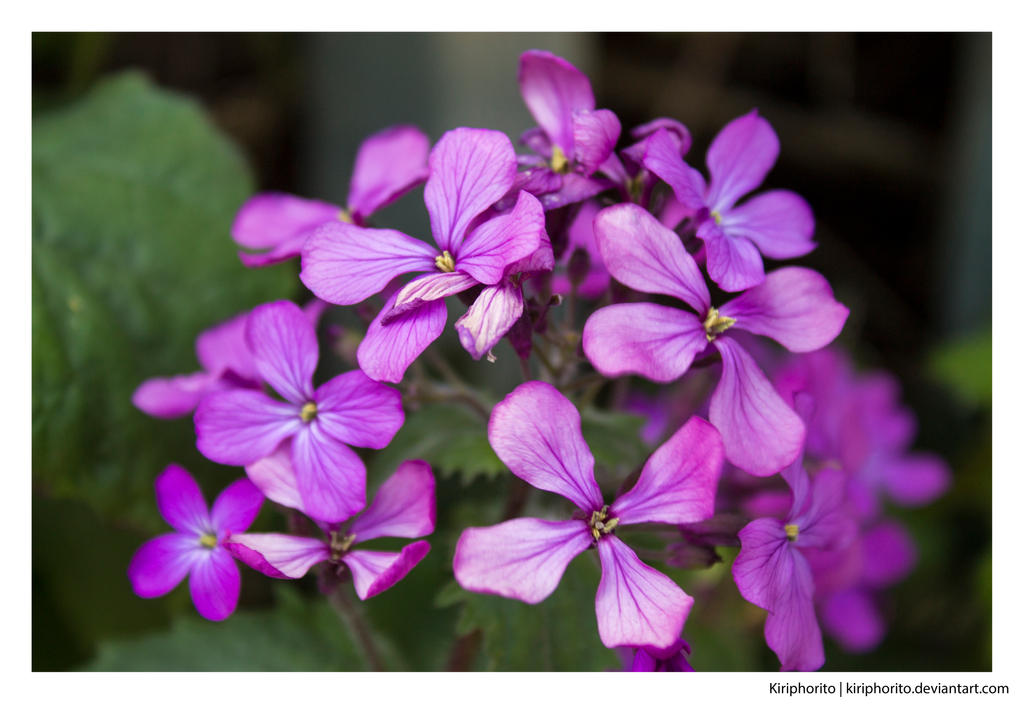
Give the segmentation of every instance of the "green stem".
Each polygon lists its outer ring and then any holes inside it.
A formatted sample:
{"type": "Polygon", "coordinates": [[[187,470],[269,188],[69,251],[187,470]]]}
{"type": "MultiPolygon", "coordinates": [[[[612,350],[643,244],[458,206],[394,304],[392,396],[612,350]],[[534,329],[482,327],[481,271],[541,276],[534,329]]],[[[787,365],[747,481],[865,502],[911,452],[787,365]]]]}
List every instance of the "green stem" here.
{"type": "Polygon", "coordinates": [[[355,635],[363,648],[372,670],[379,672],[386,671],[383,660],[376,646],[369,628],[358,609],[347,596],[345,592],[346,586],[342,584],[337,586],[328,596],[328,601],[346,627],[355,635]]]}

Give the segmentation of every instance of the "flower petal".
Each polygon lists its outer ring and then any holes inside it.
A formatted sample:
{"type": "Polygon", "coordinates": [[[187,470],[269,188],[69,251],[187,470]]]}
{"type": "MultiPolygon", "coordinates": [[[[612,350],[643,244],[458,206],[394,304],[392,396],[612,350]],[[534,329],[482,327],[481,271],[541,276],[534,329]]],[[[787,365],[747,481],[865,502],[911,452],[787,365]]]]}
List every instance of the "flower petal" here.
{"type": "Polygon", "coordinates": [[[211,529],[210,513],[199,486],[191,474],[181,466],[171,464],[155,480],[156,501],[158,509],[166,521],[178,532],[198,535],[211,529]]]}
{"type": "Polygon", "coordinates": [[[242,205],[232,225],[232,236],[239,245],[254,249],[271,248],[297,236],[311,232],[317,225],[336,219],[342,211],[340,206],[325,202],[303,198],[285,193],[268,192],[255,195],[242,205]]]}
{"type": "Polygon", "coordinates": [[[417,278],[405,285],[398,293],[394,303],[391,307],[385,306],[386,313],[382,319],[383,325],[388,325],[394,320],[406,315],[420,307],[425,303],[440,300],[448,296],[459,293],[475,286],[478,282],[470,275],[462,272],[429,273],[417,278]]]}
{"type": "Polygon", "coordinates": [[[543,601],[554,591],[569,563],[591,545],[592,539],[584,520],[550,521],[533,518],[518,518],[494,526],[465,529],[458,540],[453,565],[456,579],[460,586],[470,591],[499,595],[533,604],[543,601]]]}
{"type": "Polygon", "coordinates": [[[301,280],[317,297],[338,305],[349,305],[357,303],[382,290],[392,279],[407,272],[436,270],[434,260],[438,253],[433,246],[395,230],[365,228],[342,222],[332,222],[317,229],[307,241],[302,253],[301,280]]]}
{"type": "Polygon", "coordinates": [[[898,458],[888,459],[884,470],[881,474],[882,483],[890,497],[897,503],[904,506],[920,506],[928,504],[946,492],[952,482],[951,474],[947,463],[937,456],[925,453],[911,453],[898,458]]]}
{"type": "Polygon", "coordinates": [[[251,350],[260,376],[285,399],[295,404],[301,404],[309,400],[313,393],[312,378],[317,366],[319,350],[313,325],[301,308],[291,301],[283,300],[260,305],[250,313],[246,328],[246,340],[251,350]]]}
{"type": "Polygon", "coordinates": [[[784,259],[802,256],[813,250],[817,246],[812,240],[814,232],[814,220],[812,211],[806,201],[796,193],[786,190],[772,190],[761,194],[722,214],[722,229],[730,236],[740,236],[751,240],[764,255],[776,259],[784,259]]]}
{"type": "Polygon", "coordinates": [[[237,480],[224,489],[215,501],[210,514],[211,524],[221,539],[226,534],[243,532],[249,528],[259,512],[263,501],[263,495],[254,483],[248,479],[243,478],[237,480]]]}
{"type": "Polygon", "coordinates": [[[492,130],[459,127],[444,134],[431,151],[429,162],[430,174],[425,187],[424,198],[430,217],[432,233],[440,249],[448,251],[457,256],[470,223],[504,195],[514,183],[517,166],[513,146],[505,134],[492,130]]]}
{"type": "Polygon", "coordinates": [[[298,485],[291,459],[291,440],[286,440],[280,444],[273,454],[246,465],[245,470],[248,477],[258,488],[267,499],[284,506],[297,509],[304,512],[302,501],[298,491],[298,485]]]}
{"type": "Polygon", "coordinates": [[[187,575],[193,563],[205,549],[200,546],[197,539],[193,536],[175,533],[158,536],[144,543],[133,556],[128,568],[128,576],[135,594],[143,598],[153,598],[165,595],[176,587],[187,575]]]}
{"type": "Polygon", "coordinates": [[[314,396],[317,406],[317,417],[313,422],[321,427],[326,434],[348,445],[378,449],[386,447],[405,421],[400,391],[368,378],[362,371],[354,370],[335,377],[318,388],[314,396]]]}
{"type": "Polygon", "coordinates": [[[521,316],[524,308],[521,286],[506,280],[496,285],[485,287],[464,315],[456,321],[455,326],[461,343],[474,359],[478,360],[495,346],[521,316]]]}
{"type": "Polygon", "coordinates": [[[296,236],[282,241],[266,252],[260,253],[239,252],[239,258],[246,267],[255,268],[268,266],[300,256],[305,244],[316,228],[314,227],[302,232],[296,236]]]}
{"type": "Polygon", "coordinates": [[[530,50],[523,53],[520,58],[518,80],[523,99],[534,118],[553,143],[561,148],[567,157],[574,153],[573,128],[573,113],[577,110],[593,110],[595,106],[593,93],[588,78],[568,61],[546,51],[530,50]]]}
{"type": "Polygon", "coordinates": [[[543,209],[537,198],[524,190],[519,192],[516,204],[512,211],[492,218],[474,229],[466,238],[458,254],[455,264],[456,271],[465,272],[484,285],[493,285],[501,280],[506,267],[531,254],[537,249],[545,230],[545,221],[543,209]]]}
{"type": "Polygon", "coordinates": [[[706,207],[706,184],[700,172],[686,164],[682,157],[678,140],[665,129],[661,129],[646,139],[646,150],[642,158],[644,166],[671,187],[677,200],[685,208],[696,211],[706,207]]]}
{"type": "Polygon", "coordinates": [[[710,420],[722,435],[727,460],[755,476],[767,476],[774,474],[794,461],[802,449],[805,433],[805,426],[799,417],[781,398],[750,355],[734,340],[727,337],[718,337],[714,343],[721,354],[723,365],[722,376],[712,396],[709,411],[710,420]]]}
{"type": "Polygon", "coordinates": [[[171,377],[147,379],[132,394],[132,402],[138,409],[151,416],[164,419],[177,418],[191,413],[202,398],[212,391],[226,387],[217,376],[204,372],[196,372],[192,374],[171,377]]]}
{"type": "Polygon", "coordinates": [[[200,402],[194,417],[198,450],[209,459],[222,464],[242,466],[252,463],[273,453],[281,441],[295,433],[301,426],[298,408],[269,398],[262,391],[248,390],[234,390],[209,394],[200,402]]]}
{"type": "Polygon", "coordinates": [[[381,320],[392,308],[398,295],[396,291],[369,327],[367,333],[357,350],[357,357],[360,367],[371,379],[393,383],[400,382],[408,366],[442,333],[447,317],[447,309],[444,299],[428,302],[409,312],[392,320],[385,326],[381,320]]]}
{"type": "Polygon", "coordinates": [[[586,176],[572,172],[561,175],[561,186],[555,191],[542,194],[539,199],[545,211],[557,209],[587,199],[613,187],[613,183],[606,179],[595,176],[586,176]]]}
{"type": "Polygon", "coordinates": [[[312,518],[327,522],[339,522],[347,519],[364,508],[366,473],[365,465],[356,453],[344,444],[327,435],[316,423],[311,423],[294,437],[292,445],[292,459],[304,512],[312,518]]]}
{"type": "Polygon", "coordinates": [[[661,224],[647,211],[635,204],[622,204],[604,208],[594,219],[594,234],[604,263],[611,275],[620,282],[638,291],[671,295],[687,303],[701,315],[710,307],[710,295],[696,262],[686,251],[678,235],[661,224]]]}
{"type": "Polygon", "coordinates": [[[214,548],[193,564],[190,574],[189,587],[193,602],[200,615],[209,620],[216,621],[224,620],[235,611],[240,591],[240,576],[238,568],[229,552],[221,548],[214,548]]]}
{"type": "Polygon", "coordinates": [[[681,376],[689,367],[693,360],[708,344],[705,331],[699,319],[689,312],[652,303],[622,303],[598,309],[586,322],[583,333],[583,349],[588,359],[602,375],[611,377],[634,373],[659,382],[669,382],[681,376]]]}
{"type": "Polygon", "coordinates": [[[785,558],[783,553],[789,550],[787,538],[782,521],[777,518],[756,518],[739,531],[741,549],[732,566],[733,578],[742,597],[749,602],[766,610],[771,610],[777,598],[778,587],[774,584],[775,566],[782,563],[785,558]]]}
{"type": "Polygon", "coordinates": [[[602,568],[602,575],[596,598],[596,608],[599,634],[605,646],[611,648],[620,646],[667,648],[678,638],[694,601],[668,577],[640,561],[634,551],[612,534],[597,541],[602,568]]]}
{"type": "Polygon", "coordinates": [[[633,139],[642,140],[653,135],[660,130],[664,130],[667,134],[676,144],[676,149],[681,156],[685,156],[692,144],[692,137],[687,127],[674,119],[661,117],[635,127],[630,131],[630,135],[633,139]]]}
{"type": "Polygon", "coordinates": [[[723,463],[724,453],[719,433],[707,421],[694,416],[664,444],[655,451],[645,464],[635,487],[616,499],[611,508],[611,514],[620,519],[620,524],[651,522],[674,524],[698,522],[712,517],[717,486],[723,463]]]}
{"type": "Polygon", "coordinates": [[[248,313],[243,313],[200,333],[196,341],[196,354],[203,368],[212,374],[221,374],[228,370],[245,379],[258,380],[259,376],[250,350],[246,341],[245,335],[248,313]]]}
{"type": "Polygon", "coordinates": [[[361,144],[356,157],[347,203],[354,217],[363,219],[396,200],[406,192],[426,179],[428,174],[427,159],[430,146],[428,137],[416,127],[408,125],[400,125],[385,129],[372,135],[361,144]]]}
{"type": "Polygon", "coordinates": [[[612,153],[621,133],[621,123],[612,110],[602,109],[600,110],[577,110],[572,117],[572,132],[575,160],[582,168],[584,175],[588,176],[594,173],[612,153]]]}
{"type": "Polygon", "coordinates": [[[735,319],[735,327],[756,334],[771,337],[793,352],[808,352],[816,350],[832,342],[842,329],[850,311],[835,300],[827,280],[821,275],[809,269],[797,267],[787,267],[772,272],[765,277],[763,283],[746,291],[721,307],[720,314],[735,319]]]}
{"type": "MultiPolygon", "coordinates": [[[[581,249],[588,253],[589,261],[589,268],[586,276],[577,288],[577,295],[590,299],[596,299],[607,290],[610,276],[601,256],[594,233],[593,226],[594,219],[600,208],[596,200],[588,200],[582,204],[577,215],[568,229],[568,245],[566,249],[570,256],[574,250],[581,249]]],[[[566,295],[572,290],[567,275],[561,274],[555,276],[552,281],[552,292],[566,295]]]]}
{"type": "Polygon", "coordinates": [[[428,535],[434,531],[436,516],[435,493],[435,481],[429,464],[421,460],[407,460],[380,486],[370,506],[353,521],[350,529],[356,536],[357,543],[379,537],[417,538],[428,535]]]}
{"type": "Polygon", "coordinates": [[[754,110],[749,113],[732,120],[717,135],[710,146],[707,155],[707,164],[711,178],[706,201],[711,211],[726,211],[741,197],[759,186],[776,161],[779,151],[779,141],[771,125],[754,110]]]}
{"type": "Polygon", "coordinates": [[[580,416],[574,405],[552,386],[544,382],[534,381],[521,384],[493,409],[488,426],[490,444],[498,456],[516,476],[540,489],[557,493],[567,498],[585,511],[600,510],[603,505],[601,493],[593,474],[594,459],[582,436],[580,416]]]}
{"type": "Polygon", "coordinates": [[[848,652],[866,652],[875,648],[881,641],[885,634],[886,626],[870,594],[864,589],[852,588],[830,595],[821,607],[822,623],[831,636],[848,652]]]}
{"type": "Polygon", "coordinates": [[[862,578],[865,584],[877,588],[886,588],[902,580],[910,573],[916,561],[916,550],[913,540],[907,530],[899,523],[890,520],[879,524],[866,531],[861,537],[864,556],[862,578]]]}
{"type": "Polygon", "coordinates": [[[704,241],[708,274],[723,290],[732,292],[744,290],[761,283],[765,278],[763,261],[760,253],[751,241],[743,237],[726,234],[713,220],[707,220],[698,227],[696,235],[704,241]]]}
{"type": "Polygon", "coordinates": [[[424,558],[431,548],[426,541],[417,541],[406,546],[398,553],[357,550],[348,553],[341,559],[351,571],[356,592],[361,600],[370,598],[390,588],[407,575],[409,571],[424,558]]]}
{"type": "Polygon", "coordinates": [[[268,576],[283,579],[298,579],[305,575],[312,566],[330,558],[330,553],[327,545],[322,539],[274,533],[242,533],[231,536],[224,546],[232,555],[250,567],[268,576]]]}

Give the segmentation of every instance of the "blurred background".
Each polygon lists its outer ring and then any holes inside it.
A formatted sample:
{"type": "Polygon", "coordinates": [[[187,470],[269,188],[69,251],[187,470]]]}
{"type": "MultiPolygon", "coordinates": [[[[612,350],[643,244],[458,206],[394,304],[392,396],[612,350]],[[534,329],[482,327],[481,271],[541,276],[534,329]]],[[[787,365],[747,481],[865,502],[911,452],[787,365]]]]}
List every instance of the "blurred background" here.
{"type": "MultiPolygon", "coordinates": [[[[193,449],[190,420],[159,422],[130,407],[130,391],[145,378],[197,369],[191,346],[196,332],[244,308],[274,297],[301,295],[292,264],[256,273],[242,269],[227,231],[235,208],[253,190],[275,189],[342,203],[357,145],[370,133],[393,123],[416,123],[433,139],[458,125],[501,129],[514,138],[532,123],[515,83],[518,55],[531,47],[563,55],[591,77],[598,107],[611,108],[626,128],[665,115],[686,123],[695,139],[688,161],[699,167],[710,139],[726,122],[756,106],[780,134],[781,157],[764,185],[799,191],[816,211],[818,249],[800,262],[823,272],[853,314],[840,340],[863,368],[885,368],[898,376],[920,423],[916,449],[939,452],[953,467],[954,487],[926,509],[897,512],[920,544],[918,568],[887,595],[890,634],[875,652],[853,657],[828,643],[826,670],[991,670],[991,35],[982,34],[377,34],[35,34],[33,38],[33,669],[118,668],[117,645],[167,630],[192,607],[183,588],[162,600],[134,598],[124,573],[134,549],[162,527],[152,500],[152,479],[167,462],[178,461],[198,473],[211,498],[228,480],[193,449]],[[153,84],[196,100],[173,103],[159,144],[134,130],[164,105],[138,76],[112,84],[111,75],[140,71],[153,84]],[[94,166],[58,155],[116,154],[120,148],[137,162],[115,168],[120,186],[103,190],[94,166]],[[196,177],[176,173],[174,159],[189,151],[221,158],[196,177]],[[175,183],[160,192],[159,216],[141,206],[137,190],[160,177],[175,183]],[[119,95],[127,108],[109,107],[119,95]]],[[[387,211],[388,227],[417,232],[425,226],[421,199],[414,193],[387,211]]],[[[276,599],[268,580],[243,579],[242,609],[256,610],[276,599]]],[[[744,666],[775,670],[773,655],[762,646],[744,666]]],[[[440,607],[437,627],[451,631],[453,619],[440,607]]],[[[407,661],[411,667],[445,666],[427,659],[407,661]]],[[[704,669],[731,669],[724,661],[704,663],[704,669]]]]}

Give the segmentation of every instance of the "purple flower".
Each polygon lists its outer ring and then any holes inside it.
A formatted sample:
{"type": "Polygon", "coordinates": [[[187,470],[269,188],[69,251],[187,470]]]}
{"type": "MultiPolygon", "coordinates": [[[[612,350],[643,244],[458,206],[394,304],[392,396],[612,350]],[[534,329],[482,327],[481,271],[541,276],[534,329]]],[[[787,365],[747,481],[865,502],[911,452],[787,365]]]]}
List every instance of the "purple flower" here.
{"type": "Polygon", "coordinates": [[[307,512],[316,519],[331,521],[344,520],[365,506],[365,465],[349,445],[379,449],[386,446],[405,420],[398,391],[371,380],[359,370],[341,374],[314,390],[312,380],[318,361],[318,347],[313,326],[297,305],[286,300],[262,305],[251,312],[246,328],[246,340],[261,377],[284,399],[279,401],[260,390],[236,390],[213,393],[203,398],[194,417],[198,449],[211,460],[229,465],[247,465],[272,454],[284,440],[291,438],[291,456],[297,475],[297,485],[307,512]]]}
{"type": "Polygon", "coordinates": [[[633,656],[630,664],[629,671],[636,672],[690,672],[694,671],[687,658],[691,652],[690,644],[678,637],[675,642],[667,648],[661,649],[648,647],[638,648],[633,656]]]}
{"type": "Polygon", "coordinates": [[[638,291],[672,296],[690,305],[699,315],[653,303],[625,303],[600,308],[586,322],[583,334],[583,351],[597,370],[607,377],[636,373],[658,382],[669,382],[684,374],[696,356],[712,343],[722,357],[723,373],[710,402],[710,419],[722,435],[729,461],[759,477],[772,474],[795,460],[804,441],[804,425],[794,411],[783,401],[748,352],[730,332],[731,328],[771,337],[793,352],[811,351],[832,342],[841,329],[849,312],[835,300],[826,279],[814,271],[790,266],[773,272],[760,284],[718,308],[711,306],[710,294],[697,266],[677,236],[639,206],[623,204],[604,209],[595,219],[595,236],[604,261],[614,279],[638,291]]]}
{"type": "Polygon", "coordinates": [[[521,54],[518,77],[522,98],[539,126],[522,134],[521,141],[541,157],[524,157],[519,160],[529,168],[517,179],[516,187],[538,194],[545,209],[554,209],[591,197],[611,186],[611,182],[591,177],[611,155],[621,131],[619,119],[609,110],[595,110],[595,101],[590,83],[586,76],[567,61],[546,51],[531,50],[521,54]]]}
{"type": "MultiPolygon", "coordinates": [[[[594,236],[593,225],[594,219],[601,207],[596,200],[589,200],[583,204],[568,230],[568,244],[566,251],[570,258],[575,250],[581,250],[586,253],[589,266],[585,276],[577,288],[578,296],[589,299],[597,299],[607,290],[610,277],[602,259],[594,236]]],[[[558,275],[552,279],[552,292],[565,295],[571,291],[571,285],[567,275],[558,275]]]]}
{"type": "Polygon", "coordinates": [[[765,276],[761,254],[778,260],[801,256],[813,250],[814,219],[810,207],[802,197],[788,190],[770,190],[736,206],[739,199],[759,186],[776,161],[779,150],[778,138],[768,122],[753,111],[730,122],[718,133],[708,150],[707,163],[711,183],[706,184],[700,173],[686,164],[681,156],[677,137],[661,130],[649,139],[643,162],[646,167],[671,186],[678,200],[694,212],[698,224],[697,235],[705,242],[709,276],[725,291],[741,291],[761,283],[765,276]]]}
{"type": "MultiPolygon", "coordinates": [[[[341,305],[355,304],[380,291],[395,277],[410,272],[432,272],[413,280],[391,297],[372,324],[358,350],[359,367],[373,379],[398,383],[411,363],[443,330],[447,315],[444,298],[481,284],[494,288],[466,314],[481,321],[470,326],[481,331],[490,326],[490,336],[507,323],[503,335],[522,311],[521,291],[508,277],[511,266],[535,253],[545,238],[543,209],[531,194],[521,192],[511,212],[480,221],[482,216],[509,190],[515,178],[516,160],[511,142],[499,131],[459,128],[445,134],[430,153],[430,173],[424,194],[436,247],[394,230],[367,230],[335,221],[320,228],[308,241],[303,252],[301,280],[320,298],[341,305]]],[[[488,345],[466,345],[477,358],[477,350],[488,345]]]]}
{"type": "MultiPolygon", "coordinates": [[[[234,534],[226,545],[227,549],[246,564],[268,576],[285,579],[299,579],[314,565],[327,560],[338,572],[346,567],[351,573],[358,597],[365,600],[389,588],[402,579],[429,551],[429,544],[422,540],[409,544],[397,553],[352,549],[356,545],[379,537],[418,538],[431,534],[435,526],[435,501],[434,480],[429,464],[420,460],[411,460],[402,463],[393,475],[382,484],[369,507],[344,527],[340,522],[319,523],[325,534],[324,539],[273,533],[266,534],[250,533],[234,534]]],[[[270,499],[291,507],[306,511],[287,454],[278,453],[246,469],[270,499]]]]}
{"type": "Polygon", "coordinates": [[[240,588],[240,575],[232,557],[224,547],[224,542],[232,534],[246,530],[254,520],[262,505],[263,497],[253,483],[243,478],[232,483],[216,498],[212,510],[208,509],[199,487],[188,471],[178,465],[169,465],[157,478],[155,484],[158,509],[164,518],[177,532],[161,535],[146,542],[135,553],[128,568],[128,575],[135,593],[142,598],[159,597],[171,591],[188,575],[190,592],[197,611],[205,618],[216,621],[226,619],[236,609],[240,588]]]}
{"type": "Polygon", "coordinates": [[[232,236],[238,244],[251,249],[270,249],[265,253],[253,254],[240,251],[239,256],[246,265],[252,267],[267,266],[299,255],[308,236],[321,224],[338,220],[362,226],[370,215],[394,201],[427,178],[426,162],[430,140],[414,126],[394,126],[372,135],[362,143],[357,154],[346,207],[283,193],[261,193],[249,199],[240,209],[232,226],[232,236]]]}
{"type": "Polygon", "coordinates": [[[816,670],[824,663],[824,654],[821,635],[814,609],[815,584],[807,552],[843,550],[854,536],[855,525],[846,513],[844,503],[845,476],[837,470],[823,470],[810,479],[799,460],[781,473],[792,491],[792,505],[784,520],[767,517],[755,519],[739,532],[741,549],[731,569],[742,598],[768,611],[765,627],[765,637],[768,645],[779,658],[782,670],[816,670]]]}
{"type": "Polygon", "coordinates": [[[609,505],[604,502],[593,473],[594,459],[582,436],[579,412],[554,387],[542,382],[529,382],[518,387],[493,409],[489,425],[489,440],[496,453],[515,475],[542,490],[558,493],[573,502],[580,510],[567,522],[520,517],[491,527],[466,529],[459,539],[454,560],[455,578],[464,589],[539,603],[555,589],[570,560],[596,544],[603,572],[596,599],[598,630],[606,647],[627,646],[665,648],[676,642],[693,602],[671,579],[644,564],[614,533],[617,526],[653,522],[677,524],[702,520],[712,515],[716,487],[722,464],[722,448],[717,432],[703,420],[694,417],[648,459],[635,486],[609,505]]]}

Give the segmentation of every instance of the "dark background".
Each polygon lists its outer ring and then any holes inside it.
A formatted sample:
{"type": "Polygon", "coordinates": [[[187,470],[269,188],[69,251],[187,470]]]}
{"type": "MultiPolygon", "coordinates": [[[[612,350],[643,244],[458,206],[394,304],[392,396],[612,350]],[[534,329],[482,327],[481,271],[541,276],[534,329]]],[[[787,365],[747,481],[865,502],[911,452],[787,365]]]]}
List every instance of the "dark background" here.
{"type": "MultiPolygon", "coordinates": [[[[991,35],[970,34],[684,34],[536,35],[422,34],[389,35],[37,34],[33,36],[33,112],[37,116],[75,100],[105,75],[131,68],[147,72],[158,85],[195,96],[247,157],[259,186],[342,202],[356,148],[365,135],[392,123],[413,122],[435,139],[458,124],[502,129],[514,138],[532,123],[515,84],[517,57],[526,48],[544,48],[565,56],[591,77],[598,106],[613,109],[627,128],[665,114],[686,123],[696,140],[687,161],[699,167],[710,138],[729,120],[755,107],[776,127],[782,145],[780,159],[764,185],[795,189],[810,202],[816,214],[818,249],[801,262],[824,273],[853,314],[840,340],[864,368],[884,367],[898,376],[921,425],[916,447],[942,453],[954,470],[954,488],[927,509],[901,513],[920,544],[920,563],[909,579],[891,592],[885,608],[894,618],[888,638],[876,652],[854,658],[829,645],[828,670],[991,670],[991,35]]],[[[167,611],[131,596],[123,573],[132,552],[149,534],[56,495],[45,482],[35,481],[33,501],[33,668],[75,669],[88,663],[102,640],[150,631],[166,623],[167,611]],[[85,564],[38,557],[60,545],[61,531],[105,542],[102,562],[85,564]]],[[[422,205],[413,196],[390,211],[396,228],[420,226],[422,205]]],[[[266,591],[243,592],[243,606],[267,599],[266,591]]]]}

